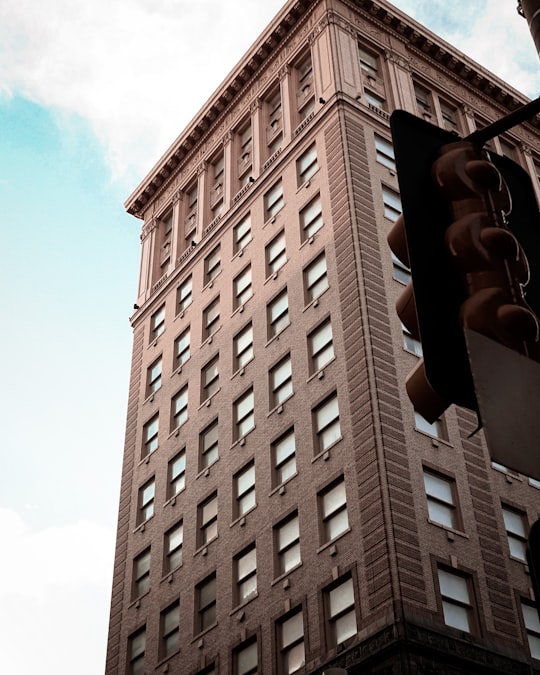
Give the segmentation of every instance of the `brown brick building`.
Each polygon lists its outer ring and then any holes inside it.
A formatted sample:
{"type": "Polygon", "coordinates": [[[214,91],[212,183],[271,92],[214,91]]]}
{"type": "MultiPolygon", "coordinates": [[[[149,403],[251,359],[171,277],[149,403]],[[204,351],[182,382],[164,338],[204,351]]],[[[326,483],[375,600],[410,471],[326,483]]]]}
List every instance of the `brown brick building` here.
{"type": "MultiPolygon", "coordinates": [[[[480,436],[468,437],[476,425],[475,415],[454,407],[434,426],[416,416],[403,387],[422,347],[403,331],[393,307],[409,272],[392,259],[385,238],[400,209],[388,119],[390,110],[401,107],[464,135],[524,102],[521,95],[383,0],[291,0],[203,109],[127,201],[128,212],[143,220],[141,268],[136,311],[132,318],[134,342],[106,673],[122,673],[322,673],[335,666],[351,673],[531,673],[540,661],[540,630],[523,549],[528,526],[539,516],[540,484],[492,464],[480,436]]],[[[513,157],[536,177],[540,169],[539,129],[527,124],[492,142],[493,150],[513,157]]]]}

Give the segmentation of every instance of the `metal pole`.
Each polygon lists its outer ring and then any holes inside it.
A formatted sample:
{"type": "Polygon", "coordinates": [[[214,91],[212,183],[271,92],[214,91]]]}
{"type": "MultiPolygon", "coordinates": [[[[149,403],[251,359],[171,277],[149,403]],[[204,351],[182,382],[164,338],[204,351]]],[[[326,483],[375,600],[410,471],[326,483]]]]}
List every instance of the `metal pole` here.
{"type": "Polygon", "coordinates": [[[538,53],[540,56],[540,0],[518,0],[518,5],[517,7],[518,13],[526,19],[538,53]]]}

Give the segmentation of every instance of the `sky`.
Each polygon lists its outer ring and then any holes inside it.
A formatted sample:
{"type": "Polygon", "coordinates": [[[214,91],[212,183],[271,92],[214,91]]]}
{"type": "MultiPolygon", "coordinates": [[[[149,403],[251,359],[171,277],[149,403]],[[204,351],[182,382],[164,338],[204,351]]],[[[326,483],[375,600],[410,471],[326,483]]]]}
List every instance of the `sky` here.
{"type": "MultiPolygon", "coordinates": [[[[136,294],[141,222],[124,213],[123,202],[207,100],[284,3],[280,0],[91,0],[1,0],[0,19],[0,306],[4,320],[0,348],[4,356],[1,401],[3,438],[0,447],[0,527],[3,551],[0,560],[0,672],[16,675],[73,675],[72,663],[84,656],[77,675],[97,675],[104,669],[132,336],[129,320],[136,294]]],[[[530,97],[537,97],[540,87],[538,58],[526,22],[515,11],[516,0],[397,0],[396,5],[530,97]]]]}

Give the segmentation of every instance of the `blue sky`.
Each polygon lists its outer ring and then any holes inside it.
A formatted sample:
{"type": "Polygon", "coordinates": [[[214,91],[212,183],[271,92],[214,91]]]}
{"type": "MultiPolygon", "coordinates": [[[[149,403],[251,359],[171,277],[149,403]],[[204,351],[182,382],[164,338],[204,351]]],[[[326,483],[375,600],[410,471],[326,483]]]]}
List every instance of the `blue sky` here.
{"type": "MultiPolygon", "coordinates": [[[[0,8],[0,220],[3,244],[0,250],[0,303],[5,321],[0,341],[4,358],[2,470],[0,474],[0,524],[5,554],[0,558],[0,671],[28,675],[38,672],[72,675],[71,661],[83,654],[89,655],[81,675],[103,673],[131,348],[129,319],[135,297],[138,269],[140,222],[123,212],[123,201],[215,89],[283,3],[279,0],[247,1],[120,0],[116,2],[71,0],[5,0],[0,8]],[[29,616],[33,626],[30,654],[27,643],[29,616]]],[[[538,59],[525,22],[516,15],[514,0],[472,0],[449,3],[445,0],[401,0],[395,3],[530,96],[538,95],[538,59]]]]}

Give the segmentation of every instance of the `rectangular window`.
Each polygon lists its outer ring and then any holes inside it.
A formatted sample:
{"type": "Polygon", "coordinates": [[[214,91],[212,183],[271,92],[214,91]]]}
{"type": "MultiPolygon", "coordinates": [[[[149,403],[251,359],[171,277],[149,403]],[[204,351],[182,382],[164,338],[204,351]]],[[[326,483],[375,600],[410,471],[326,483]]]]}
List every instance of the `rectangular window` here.
{"type": "Polygon", "coordinates": [[[462,575],[451,572],[445,569],[438,568],[438,577],[445,624],[452,627],[469,633],[473,632],[473,626],[474,622],[473,609],[471,598],[470,579],[462,575]]]}
{"type": "Polygon", "coordinates": [[[384,98],[374,93],[370,92],[366,90],[364,93],[365,99],[369,106],[378,110],[386,110],[386,102],[384,98]]]}
{"type": "Polygon", "coordinates": [[[251,265],[249,265],[235,278],[233,283],[234,291],[234,309],[238,308],[246,303],[252,297],[252,280],[251,265]]]}
{"type": "Polygon", "coordinates": [[[189,327],[182,332],[180,336],[175,339],[174,346],[174,351],[175,369],[181,367],[190,357],[190,329],[189,327]]]}
{"type": "Polygon", "coordinates": [[[402,324],[403,343],[406,350],[414,354],[419,357],[423,357],[423,351],[421,342],[414,337],[412,335],[402,324]]]}
{"type": "Polygon", "coordinates": [[[146,640],[146,627],[144,626],[128,637],[129,671],[130,675],[144,675],[144,663],[146,640]]]}
{"type": "Polygon", "coordinates": [[[375,137],[376,158],[378,162],[385,166],[392,171],[396,171],[395,155],[392,143],[375,133],[374,139],[375,137]]]}
{"type": "Polygon", "coordinates": [[[151,316],[150,327],[150,342],[151,342],[161,335],[165,329],[165,305],[162,305],[158,311],[151,316]]]}
{"type": "Polygon", "coordinates": [[[297,167],[297,171],[298,185],[299,187],[308,181],[319,169],[318,162],[316,145],[313,144],[300,156],[296,163],[297,167]]]}
{"type": "Polygon", "coordinates": [[[443,127],[449,131],[453,131],[458,132],[458,119],[457,110],[453,107],[446,103],[440,100],[440,105],[443,124],[443,127]]]}
{"type": "Polygon", "coordinates": [[[219,390],[219,355],[217,355],[201,369],[201,403],[207,400],[219,390]]]}
{"type": "Polygon", "coordinates": [[[165,540],[164,547],[165,556],[164,563],[164,574],[169,573],[180,566],[182,563],[183,539],[183,522],[181,521],[168,530],[165,534],[164,539],[165,540]]]}
{"type": "Polygon", "coordinates": [[[217,492],[215,492],[198,506],[199,522],[199,547],[207,545],[210,542],[217,537],[217,525],[218,509],[217,492]]]}
{"type": "Polygon", "coordinates": [[[354,591],[352,578],[348,578],[336,585],[326,592],[326,606],[332,644],[336,647],[357,634],[357,627],[354,591]]]}
{"type": "Polygon", "coordinates": [[[313,409],[313,420],[317,445],[316,449],[318,453],[323,452],[328,449],[331,445],[341,438],[341,432],[339,414],[339,410],[337,394],[334,393],[313,409]]]}
{"type": "Polygon", "coordinates": [[[221,270],[221,248],[219,244],[204,260],[204,265],[205,285],[211,281],[218,275],[221,270]]]}
{"type": "Polygon", "coordinates": [[[218,420],[215,420],[200,433],[200,469],[201,471],[213,464],[219,458],[218,431],[218,420]]]}
{"type": "Polygon", "coordinates": [[[251,639],[248,643],[244,643],[234,651],[234,675],[255,675],[259,672],[258,667],[258,660],[257,639],[251,639]]]}
{"type": "Polygon", "coordinates": [[[234,563],[236,578],[236,603],[240,604],[257,594],[257,577],[256,554],[255,543],[241,553],[235,557],[234,563]]]}
{"type": "Polygon", "coordinates": [[[160,657],[164,659],[170,656],[179,650],[180,646],[180,633],[179,629],[180,617],[180,601],[178,599],[160,613],[160,630],[161,634],[160,647],[160,657]]]}
{"type": "Polygon", "coordinates": [[[250,214],[249,214],[241,220],[234,228],[234,253],[237,253],[246,247],[252,239],[250,214]]]}
{"type": "Polygon", "coordinates": [[[294,429],[291,429],[273,443],[272,444],[272,453],[274,469],[274,486],[280,485],[296,474],[296,461],[295,442],[294,429]]]}
{"type": "Polygon", "coordinates": [[[268,334],[268,338],[270,339],[279,333],[289,325],[288,298],[287,290],[286,288],[278,294],[267,306],[268,334]]]}
{"type": "Polygon", "coordinates": [[[300,219],[302,227],[302,241],[305,241],[309,239],[323,227],[322,209],[319,195],[300,211],[300,219]]]}
{"type": "Polygon", "coordinates": [[[137,525],[141,524],[153,516],[154,512],[155,484],[155,479],[153,478],[140,488],[139,487],[138,504],[137,525]]]}
{"type": "Polygon", "coordinates": [[[359,59],[360,67],[364,74],[368,77],[375,79],[379,76],[378,68],[378,58],[370,52],[366,51],[363,47],[359,46],[359,59]]]}
{"type": "Polygon", "coordinates": [[[330,541],[338,536],[347,530],[349,526],[347,508],[345,485],[343,477],[338,480],[319,494],[319,503],[322,522],[323,534],[323,543],[330,541]]]}
{"type": "Polygon", "coordinates": [[[311,55],[307,54],[295,67],[295,71],[297,80],[297,100],[298,118],[301,121],[308,117],[314,109],[314,100],[313,73],[311,55]]]}
{"type": "Polygon", "coordinates": [[[428,113],[426,114],[431,114],[432,107],[431,94],[427,89],[416,83],[413,83],[417,109],[420,114],[428,113]]]}
{"type": "Polygon", "coordinates": [[[329,288],[327,270],[326,259],[324,251],[308,265],[304,271],[304,284],[306,300],[307,304],[315,300],[323,294],[329,288]]]}
{"type": "Polygon", "coordinates": [[[159,416],[157,413],[147,422],[145,424],[143,428],[143,441],[142,458],[148,456],[153,452],[157,450],[158,446],[159,416]]]}
{"type": "Polygon", "coordinates": [[[171,402],[171,431],[179,427],[187,421],[188,417],[188,387],[186,384],[173,398],[171,402]]]}
{"type": "Polygon", "coordinates": [[[186,457],[185,449],[183,449],[174,457],[168,462],[168,498],[171,498],[180,492],[185,488],[185,479],[186,457]]]}
{"type": "Polygon", "coordinates": [[[286,252],[286,248],[285,231],[283,230],[265,247],[266,275],[268,277],[277,272],[287,261],[286,252]]]}
{"type": "Polygon", "coordinates": [[[527,563],[527,521],[525,513],[516,509],[503,505],[502,510],[505,527],[507,535],[510,553],[512,557],[527,563]]]}
{"type": "Polygon", "coordinates": [[[192,279],[191,275],[177,288],[176,297],[176,305],[177,315],[185,311],[187,307],[191,304],[192,300],[192,279]]]}
{"type": "Polygon", "coordinates": [[[402,208],[400,197],[398,193],[391,189],[385,186],[382,188],[384,208],[384,216],[393,222],[395,222],[400,214],[401,214],[402,208]]]}
{"type": "Polygon", "coordinates": [[[240,439],[255,427],[254,408],[254,396],[253,389],[251,388],[237,399],[233,404],[234,412],[235,429],[236,439],[240,439]]]}
{"type": "Polygon", "coordinates": [[[198,584],[196,588],[197,608],[197,614],[196,633],[202,632],[216,623],[216,574],[214,573],[198,584]]]}
{"type": "Polygon", "coordinates": [[[501,149],[502,155],[510,159],[515,161],[515,146],[503,139],[499,137],[499,141],[501,149]]]}
{"type": "Polygon", "coordinates": [[[287,675],[297,672],[304,666],[305,662],[304,629],[302,609],[298,609],[295,613],[279,623],[279,637],[281,668],[281,672],[287,675]]]}
{"type": "Polygon", "coordinates": [[[531,656],[536,659],[540,659],[540,622],[537,607],[531,603],[522,600],[521,603],[524,623],[527,635],[528,643],[531,656]]]}
{"type": "Polygon", "coordinates": [[[151,548],[149,547],[134,558],[133,567],[132,601],[138,598],[149,590],[150,586],[150,574],[151,548]]]}
{"type": "Polygon", "coordinates": [[[234,362],[235,371],[245,367],[249,361],[253,359],[253,329],[251,321],[233,338],[234,362]]]}
{"type": "Polygon", "coordinates": [[[186,190],[187,198],[187,210],[185,226],[186,238],[193,235],[197,225],[198,188],[198,183],[196,179],[186,190]]]}
{"type": "Polygon", "coordinates": [[[332,324],[330,318],[328,318],[316,327],[308,336],[308,342],[310,358],[310,372],[314,373],[320,370],[328,364],[335,357],[333,342],[332,324]]]}
{"type": "Polygon", "coordinates": [[[219,295],[203,310],[203,340],[204,340],[212,336],[220,326],[219,295]]]}
{"type": "Polygon", "coordinates": [[[429,520],[449,528],[458,529],[460,525],[458,516],[455,481],[445,476],[424,469],[423,476],[426,495],[427,499],[428,513],[429,520]]]}
{"type": "Polygon", "coordinates": [[[265,220],[269,220],[273,217],[283,208],[284,204],[283,187],[280,179],[264,196],[265,212],[265,220]]]}
{"type": "Polygon", "coordinates": [[[251,121],[249,121],[246,127],[238,132],[238,173],[241,187],[249,182],[249,175],[252,165],[252,130],[251,121]]]}
{"type": "Polygon", "coordinates": [[[237,519],[242,516],[256,506],[255,483],[255,469],[254,462],[250,462],[249,464],[236,473],[233,479],[235,495],[235,503],[234,514],[237,519]]]}
{"type": "Polygon", "coordinates": [[[269,371],[269,380],[270,390],[271,408],[281,405],[285,400],[293,394],[292,377],[292,365],[290,353],[277,364],[269,371]]]}
{"type": "Polygon", "coordinates": [[[266,100],[266,108],[268,125],[267,126],[267,142],[269,155],[273,154],[281,147],[283,135],[282,106],[281,99],[281,91],[279,85],[278,88],[271,93],[266,100]]]}
{"type": "Polygon", "coordinates": [[[210,203],[212,214],[212,220],[221,214],[223,207],[224,183],[224,170],[225,166],[224,161],[224,155],[222,154],[213,161],[211,169],[212,169],[212,186],[210,192],[210,203]]]}
{"type": "Polygon", "coordinates": [[[150,396],[152,394],[158,390],[161,386],[162,376],[162,358],[161,356],[151,364],[147,370],[146,397],[150,396]]]}
{"type": "Polygon", "coordinates": [[[445,426],[442,419],[439,419],[432,423],[428,422],[419,412],[415,411],[415,428],[420,431],[435,438],[444,439],[446,438],[446,433],[445,426]]]}
{"type": "Polygon", "coordinates": [[[301,563],[301,558],[299,534],[299,525],[298,514],[297,512],[275,527],[275,537],[277,553],[277,574],[280,575],[286,573],[301,563]]]}

